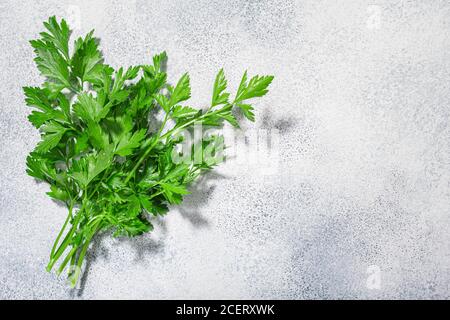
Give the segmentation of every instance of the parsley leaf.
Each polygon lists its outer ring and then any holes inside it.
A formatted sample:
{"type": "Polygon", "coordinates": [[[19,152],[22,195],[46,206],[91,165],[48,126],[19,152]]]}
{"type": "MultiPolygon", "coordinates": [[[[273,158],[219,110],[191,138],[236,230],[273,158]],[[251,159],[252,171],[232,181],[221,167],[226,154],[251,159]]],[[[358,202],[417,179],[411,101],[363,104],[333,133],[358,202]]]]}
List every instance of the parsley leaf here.
{"type": "Polygon", "coordinates": [[[240,84],[236,95],[235,102],[241,102],[241,101],[256,97],[260,97],[264,95],[268,92],[268,87],[273,80],[273,76],[253,76],[247,84],[247,72],[245,72],[242,79],[240,84]]]}
{"type": "Polygon", "coordinates": [[[190,86],[190,81],[189,76],[186,72],[179,80],[170,98],[169,105],[170,107],[181,102],[186,100],[190,98],[191,91],[190,86]]]}
{"type": "Polygon", "coordinates": [[[133,153],[133,149],[134,149],[140,146],[141,141],[145,138],[146,133],[146,129],[139,129],[141,130],[135,132],[132,134],[129,132],[122,136],[120,140],[118,142],[115,153],[121,156],[125,156],[130,155],[133,153]]]}
{"type": "Polygon", "coordinates": [[[48,79],[47,87],[56,94],[60,92],[62,89],[71,87],[69,79],[69,66],[67,61],[58,49],[54,43],[44,40],[32,40],[30,42],[36,54],[36,58],[34,59],[40,72],[48,79]]]}
{"type": "Polygon", "coordinates": [[[67,129],[58,123],[56,122],[52,122],[45,126],[42,130],[46,133],[42,137],[42,141],[38,143],[38,144],[35,150],[38,153],[44,153],[56,147],[59,142],[62,138],[67,129]]]}
{"type": "Polygon", "coordinates": [[[78,116],[79,118],[87,123],[90,121],[97,122],[99,121],[107,115],[109,111],[110,105],[104,106],[95,98],[90,94],[85,93],[81,93],[78,97],[78,101],[74,104],[73,108],[74,114],[78,116]]]}
{"type": "Polygon", "coordinates": [[[71,64],[73,75],[80,78],[81,82],[86,81],[95,84],[100,83],[102,78],[103,66],[101,63],[102,57],[95,40],[92,36],[93,34],[93,30],[87,34],[85,38],[79,38],[75,43],[75,51],[73,56],[71,60],[71,64]]]}
{"type": "Polygon", "coordinates": [[[70,59],[69,58],[69,49],[68,44],[70,33],[69,27],[64,19],[62,19],[60,24],[58,24],[55,15],[49,18],[48,22],[44,22],[44,25],[49,32],[50,33],[44,32],[40,34],[44,41],[54,44],[57,49],[61,52],[66,60],[70,59]]]}
{"type": "Polygon", "coordinates": [[[228,103],[229,93],[222,92],[226,89],[227,85],[227,81],[226,81],[223,69],[221,69],[217,75],[216,78],[214,85],[213,92],[212,101],[211,105],[214,107],[220,104],[224,104],[228,103]]]}

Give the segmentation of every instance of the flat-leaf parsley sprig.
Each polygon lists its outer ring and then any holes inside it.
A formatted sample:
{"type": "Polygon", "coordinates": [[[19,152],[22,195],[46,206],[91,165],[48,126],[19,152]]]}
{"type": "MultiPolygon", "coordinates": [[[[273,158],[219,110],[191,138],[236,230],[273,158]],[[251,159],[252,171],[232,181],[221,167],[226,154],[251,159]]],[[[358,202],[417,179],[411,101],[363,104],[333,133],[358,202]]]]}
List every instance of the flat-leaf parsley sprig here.
{"type": "MultiPolygon", "coordinates": [[[[135,236],[152,230],[151,217],[165,215],[168,211],[168,205],[181,203],[184,195],[189,193],[187,187],[202,173],[217,165],[219,161],[200,155],[200,161],[188,160],[177,164],[170,157],[180,141],[179,132],[191,129],[196,123],[208,127],[221,127],[225,120],[235,127],[239,126],[233,111],[240,110],[247,119],[254,121],[253,107],[247,100],[266,95],[273,76],[255,76],[249,79],[245,71],[234,98],[226,91],[227,83],[223,70],[219,71],[214,82],[211,104],[206,110],[198,109],[183,104],[191,95],[189,74],[184,74],[174,87],[167,83],[167,75],[162,66],[168,57],[165,52],[154,56],[152,65],[140,65],[116,70],[104,63],[92,30],[85,36],[75,40],[73,50],[69,50],[70,29],[63,19],[59,22],[52,16],[44,25],[47,31],[40,33],[40,39],[30,41],[36,55],[35,60],[38,69],[46,79],[41,87],[24,87],[26,105],[35,108],[27,118],[41,133],[41,140],[27,158],[27,173],[34,178],[47,182],[50,186],[48,196],[67,205],[68,215],[52,246],[47,270],[51,271],[57,263],[57,274],[67,269],[70,282],[73,287],[76,283],[91,240],[100,231],[113,230],[114,236],[135,236]],[[164,118],[156,131],[149,130],[150,114],[159,110],[164,111],[164,118]]],[[[213,153],[223,148],[223,139],[216,134],[202,141],[200,151],[213,153]]]]}

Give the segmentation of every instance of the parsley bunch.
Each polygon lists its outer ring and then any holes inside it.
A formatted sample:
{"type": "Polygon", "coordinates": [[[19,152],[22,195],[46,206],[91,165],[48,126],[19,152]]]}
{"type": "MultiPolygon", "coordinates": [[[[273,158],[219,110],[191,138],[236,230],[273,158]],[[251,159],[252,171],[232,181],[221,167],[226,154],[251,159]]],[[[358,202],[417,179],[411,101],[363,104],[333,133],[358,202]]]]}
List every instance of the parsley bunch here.
{"type": "Polygon", "coordinates": [[[254,122],[253,108],[246,100],[265,95],[273,76],[256,76],[248,80],[245,72],[234,99],[230,99],[230,93],[226,92],[227,83],[223,70],[219,71],[214,83],[211,105],[205,110],[197,109],[181,104],[190,98],[189,74],[184,74],[174,87],[167,83],[167,75],[163,67],[167,57],[165,52],[154,56],[152,64],[135,66],[116,70],[104,63],[92,31],[74,41],[73,50],[69,50],[70,29],[65,21],[51,17],[44,25],[47,31],[40,33],[41,39],[30,41],[36,55],[35,61],[40,72],[46,79],[41,87],[24,87],[26,105],[36,109],[27,118],[41,133],[41,140],[27,158],[27,173],[34,178],[47,182],[50,186],[49,196],[67,206],[68,214],[50,252],[49,271],[59,262],[57,274],[68,268],[69,281],[73,287],[76,283],[91,240],[100,231],[113,230],[113,236],[135,236],[152,230],[151,216],[166,215],[169,205],[181,203],[183,196],[189,193],[187,187],[203,172],[218,164],[217,157],[206,157],[204,153],[214,154],[219,152],[223,146],[223,138],[216,134],[202,140],[201,145],[191,156],[179,163],[172,160],[173,155],[178,153],[177,146],[182,140],[180,133],[199,123],[206,127],[219,127],[226,121],[238,128],[238,122],[233,112],[239,109],[246,118],[254,122]],[[162,110],[164,115],[161,123],[151,116],[162,110]],[[155,131],[148,128],[155,124],[159,126],[155,131]]]}

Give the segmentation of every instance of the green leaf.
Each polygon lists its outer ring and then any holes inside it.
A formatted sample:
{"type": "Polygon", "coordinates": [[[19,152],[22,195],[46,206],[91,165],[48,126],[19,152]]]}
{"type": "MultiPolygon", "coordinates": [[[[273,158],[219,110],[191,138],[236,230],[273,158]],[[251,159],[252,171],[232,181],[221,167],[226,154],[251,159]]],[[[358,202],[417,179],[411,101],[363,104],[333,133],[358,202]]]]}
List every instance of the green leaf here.
{"type": "Polygon", "coordinates": [[[102,106],[91,94],[83,93],[78,96],[78,101],[74,104],[73,108],[74,114],[78,116],[82,120],[87,123],[90,121],[99,122],[102,118],[106,117],[110,109],[111,105],[102,106]]]}
{"type": "Polygon", "coordinates": [[[44,89],[36,87],[23,87],[24,93],[26,97],[25,101],[28,106],[35,107],[44,112],[50,112],[50,114],[53,110],[52,103],[49,98],[50,92],[49,90],[44,88],[44,89]]]}
{"type": "Polygon", "coordinates": [[[28,120],[37,128],[40,128],[45,122],[54,118],[55,116],[53,112],[51,112],[45,113],[36,111],[32,111],[32,113],[28,116],[28,120]]]}
{"type": "Polygon", "coordinates": [[[143,177],[141,179],[138,184],[138,187],[143,190],[149,189],[159,184],[159,174],[155,169],[157,168],[152,167],[148,167],[147,171],[143,177]]]}
{"type": "Polygon", "coordinates": [[[136,78],[140,69],[140,66],[132,66],[128,68],[125,74],[125,79],[127,80],[131,80],[136,78]]]}
{"type": "Polygon", "coordinates": [[[238,100],[237,98],[242,95],[245,91],[247,87],[247,71],[245,71],[242,78],[237,91],[235,99],[235,102],[239,101],[238,100]]]}
{"type": "Polygon", "coordinates": [[[67,121],[70,121],[70,103],[66,96],[64,94],[60,93],[57,97],[57,101],[59,102],[59,107],[63,112],[67,121]]]}
{"type": "Polygon", "coordinates": [[[86,131],[82,133],[77,137],[76,136],[75,147],[74,153],[78,155],[79,154],[87,150],[89,137],[88,133],[86,131]]]}
{"type": "Polygon", "coordinates": [[[65,191],[61,189],[54,185],[51,185],[51,191],[46,193],[50,196],[50,197],[56,200],[59,200],[64,202],[70,200],[70,198],[69,194],[65,191]]]}
{"type": "Polygon", "coordinates": [[[268,91],[268,87],[272,81],[274,77],[272,76],[255,76],[247,83],[247,72],[245,72],[238,89],[238,91],[234,102],[238,102],[252,98],[264,96],[268,91]]]}
{"type": "Polygon", "coordinates": [[[155,97],[155,99],[159,105],[163,108],[163,109],[167,114],[169,111],[171,106],[170,105],[169,101],[166,96],[165,96],[162,94],[156,94],[155,97]]]}
{"type": "Polygon", "coordinates": [[[138,112],[145,109],[149,108],[152,104],[154,100],[152,96],[148,95],[147,96],[147,91],[146,86],[142,85],[143,86],[139,86],[139,90],[137,90],[137,92],[134,98],[132,98],[130,107],[126,109],[127,114],[128,114],[133,117],[135,117],[138,112]]]}
{"type": "Polygon", "coordinates": [[[65,132],[60,132],[56,133],[52,133],[44,135],[42,141],[38,143],[38,144],[35,150],[38,153],[44,153],[54,148],[58,144],[62,137],[64,133],[65,132]]]}
{"type": "Polygon", "coordinates": [[[132,131],[134,125],[133,118],[128,114],[124,114],[119,116],[105,118],[103,122],[105,126],[105,130],[107,130],[111,136],[116,145],[122,137],[124,135],[132,131]]]}
{"type": "Polygon", "coordinates": [[[137,76],[137,73],[140,67],[129,67],[125,73],[123,68],[119,68],[118,72],[115,72],[113,84],[111,90],[109,94],[111,100],[115,100],[120,102],[125,100],[125,99],[129,94],[128,90],[124,89],[125,81],[130,80],[137,76]]]}
{"type": "Polygon", "coordinates": [[[123,174],[120,172],[116,172],[110,176],[106,183],[107,183],[110,189],[115,190],[120,190],[126,188],[126,183],[125,185],[123,174]]]}
{"type": "Polygon", "coordinates": [[[44,180],[48,178],[54,180],[56,177],[56,172],[54,168],[51,164],[49,160],[43,157],[39,154],[32,152],[27,158],[27,171],[26,169],[27,174],[39,180],[44,180]]]}
{"type": "Polygon", "coordinates": [[[63,18],[59,25],[55,16],[49,18],[48,22],[44,22],[44,25],[49,32],[50,33],[42,32],[41,35],[44,41],[48,42],[53,43],[56,48],[60,51],[67,60],[69,60],[69,48],[68,43],[70,35],[70,31],[66,22],[63,18]]]}
{"type": "Polygon", "coordinates": [[[72,71],[74,76],[79,77],[82,81],[86,81],[90,82],[94,84],[98,84],[101,82],[103,75],[103,70],[102,57],[101,53],[98,48],[97,42],[93,37],[93,30],[88,33],[84,39],[80,37],[76,40],[75,45],[75,51],[71,61],[72,71]]]}
{"type": "Polygon", "coordinates": [[[159,75],[164,74],[165,76],[165,72],[163,72],[164,63],[167,61],[167,55],[165,51],[164,52],[154,55],[152,61],[153,59],[153,65],[145,65],[141,66],[141,67],[144,72],[145,79],[146,78],[155,78],[159,75]]]}
{"type": "Polygon", "coordinates": [[[111,165],[112,159],[112,154],[107,150],[99,153],[89,155],[83,158],[74,161],[69,175],[74,179],[84,188],[88,186],[91,181],[95,178],[102,172],[111,165]]]}
{"type": "Polygon", "coordinates": [[[215,106],[228,103],[229,93],[222,92],[226,89],[227,85],[227,81],[226,81],[223,69],[221,69],[217,75],[215,81],[213,89],[212,101],[211,106],[215,106]]]}
{"type": "Polygon", "coordinates": [[[223,151],[225,148],[224,141],[224,137],[219,135],[215,135],[210,137],[210,139],[204,143],[202,150],[202,157],[203,163],[200,165],[209,169],[223,161],[223,151]]]}
{"type": "Polygon", "coordinates": [[[132,134],[128,133],[122,136],[117,145],[115,153],[121,156],[127,156],[131,154],[132,154],[133,149],[134,149],[140,146],[141,141],[145,138],[146,133],[146,129],[142,129],[132,134]]]}
{"type": "Polygon", "coordinates": [[[202,111],[200,110],[198,110],[191,107],[176,105],[172,110],[172,118],[179,120],[193,117],[197,115],[202,111]]]}
{"type": "Polygon", "coordinates": [[[169,104],[170,106],[171,107],[178,103],[186,100],[190,98],[191,91],[190,87],[189,76],[186,72],[179,80],[170,98],[169,104]]]}
{"type": "Polygon", "coordinates": [[[129,219],[121,222],[116,233],[114,235],[116,236],[125,235],[130,237],[139,235],[149,231],[153,230],[153,227],[151,223],[138,218],[133,218],[135,219],[129,219]]]}
{"type": "Polygon", "coordinates": [[[109,137],[108,133],[104,131],[100,125],[96,122],[89,120],[88,123],[87,131],[86,132],[88,136],[89,140],[94,147],[98,149],[102,149],[106,148],[109,144],[109,137]]]}
{"type": "Polygon", "coordinates": [[[176,194],[184,195],[189,194],[189,191],[187,191],[186,187],[182,185],[176,185],[169,183],[161,183],[161,186],[167,191],[169,191],[176,194]]]}
{"type": "Polygon", "coordinates": [[[150,213],[154,211],[154,208],[152,203],[148,198],[148,196],[140,194],[139,197],[139,199],[140,203],[145,210],[150,213]]]}
{"type": "Polygon", "coordinates": [[[58,97],[58,100],[54,101],[48,98],[51,94],[48,89],[43,89],[35,87],[24,87],[24,93],[26,97],[25,101],[28,106],[34,107],[38,109],[43,112],[34,111],[28,116],[28,120],[37,128],[40,128],[46,121],[54,119],[56,120],[67,121],[69,120],[69,110],[65,110],[69,108],[67,99],[64,95],[60,93],[58,97]],[[58,101],[61,111],[57,109],[52,105],[58,101]]]}
{"type": "Polygon", "coordinates": [[[127,206],[127,210],[126,213],[128,217],[134,218],[138,216],[140,214],[141,210],[141,204],[140,199],[135,195],[133,195],[128,198],[127,206]]]}
{"type": "Polygon", "coordinates": [[[220,126],[223,122],[223,120],[225,120],[235,127],[239,127],[238,121],[237,120],[232,113],[232,108],[234,107],[230,104],[228,104],[223,107],[222,108],[215,111],[214,112],[205,114],[205,116],[202,120],[203,125],[214,126],[220,126]]]}
{"type": "Polygon", "coordinates": [[[70,88],[69,75],[69,68],[68,63],[65,59],[61,54],[53,43],[41,40],[32,40],[30,42],[36,54],[36,58],[34,60],[40,72],[51,81],[55,84],[49,88],[53,89],[51,91],[59,93],[63,88],[70,88]]]}
{"type": "Polygon", "coordinates": [[[167,77],[166,73],[158,73],[153,77],[149,78],[145,73],[144,76],[144,82],[146,85],[147,90],[149,95],[151,95],[155,94],[161,90],[166,84],[166,81],[167,77]]]}
{"type": "Polygon", "coordinates": [[[224,114],[222,117],[233,126],[237,128],[239,128],[240,127],[238,122],[236,118],[230,113],[228,114],[224,114]]]}
{"type": "Polygon", "coordinates": [[[155,202],[154,200],[153,205],[153,207],[151,213],[155,216],[159,216],[157,215],[163,216],[167,214],[169,210],[168,206],[164,203],[160,202],[155,202]]]}
{"type": "Polygon", "coordinates": [[[241,108],[240,109],[246,118],[253,122],[255,121],[255,116],[253,112],[251,112],[255,109],[251,106],[252,105],[239,103],[235,105],[239,108],[241,108]]]}
{"type": "Polygon", "coordinates": [[[43,131],[46,133],[42,137],[42,141],[38,144],[35,150],[38,153],[44,153],[56,147],[59,142],[67,130],[68,129],[56,122],[52,122],[43,127],[43,131]]]}
{"type": "Polygon", "coordinates": [[[182,180],[187,173],[189,169],[189,166],[186,164],[180,164],[176,166],[170,171],[169,171],[167,175],[165,176],[164,181],[178,180],[182,180]]]}
{"type": "Polygon", "coordinates": [[[153,65],[155,69],[156,73],[157,72],[163,71],[161,69],[163,63],[167,61],[167,55],[165,51],[161,52],[163,53],[158,54],[153,57],[153,65]]]}

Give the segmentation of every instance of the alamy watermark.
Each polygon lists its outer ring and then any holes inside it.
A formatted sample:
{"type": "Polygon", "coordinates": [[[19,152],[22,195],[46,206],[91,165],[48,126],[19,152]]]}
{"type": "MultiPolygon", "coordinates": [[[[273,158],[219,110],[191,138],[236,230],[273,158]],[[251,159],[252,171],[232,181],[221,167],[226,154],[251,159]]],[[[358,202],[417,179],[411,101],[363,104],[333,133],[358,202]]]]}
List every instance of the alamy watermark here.
{"type": "Polygon", "coordinates": [[[366,287],[370,290],[380,290],[381,288],[381,268],[377,265],[372,265],[366,268],[366,274],[368,274],[368,276],[366,280],[366,287]]]}
{"type": "Polygon", "coordinates": [[[173,162],[177,164],[184,163],[190,165],[200,165],[205,164],[210,166],[224,162],[227,162],[227,169],[233,172],[240,171],[251,171],[260,175],[271,175],[277,173],[279,168],[280,150],[280,132],[276,129],[256,129],[246,130],[245,132],[231,128],[224,128],[219,130],[214,128],[204,127],[200,122],[195,124],[193,130],[185,130],[177,133],[175,137],[178,142],[172,151],[171,158],[173,162]]]}
{"type": "Polygon", "coordinates": [[[367,8],[367,14],[366,27],[371,30],[376,30],[380,29],[381,25],[381,7],[378,5],[369,5],[367,8]]]}

